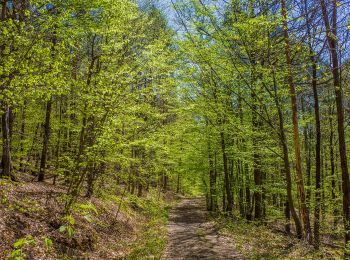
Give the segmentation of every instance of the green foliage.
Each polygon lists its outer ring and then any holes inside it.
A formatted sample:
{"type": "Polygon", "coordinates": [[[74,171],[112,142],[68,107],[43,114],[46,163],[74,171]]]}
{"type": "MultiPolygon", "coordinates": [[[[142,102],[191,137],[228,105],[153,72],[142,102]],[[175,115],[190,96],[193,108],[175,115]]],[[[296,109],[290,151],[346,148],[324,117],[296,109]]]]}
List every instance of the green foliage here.
{"type": "MultiPolygon", "coordinates": [[[[81,202],[82,196],[109,199],[128,214],[144,214],[150,218],[145,244],[140,244],[133,257],[158,257],[165,241],[156,229],[167,219],[166,206],[157,199],[170,190],[193,196],[205,195],[209,204],[214,198],[216,211],[226,210],[229,197],[233,197],[233,215],[239,219],[251,220],[257,215],[260,197],[262,216],[258,223],[282,218],[285,213],[287,193],[291,195],[297,209],[300,196],[294,171],[296,158],[292,152],[300,147],[291,135],[293,125],[299,133],[307,204],[313,214],[315,204],[314,171],[315,102],[311,87],[313,80],[317,80],[316,94],[320,100],[322,139],[322,218],[332,216],[336,220],[341,218],[342,195],[339,155],[337,148],[336,121],[333,90],[330,86],[331,72],[324,42],[327,36],[323,23],[316,21],[306,22],[310,2],[288,6],[288,22],[294,30],[289,31],[289,46],[292,58],[291,68],[286,66],[285,47],[279,4],[267,1],[214,1],[180,0],[172,2],[183,30],[178,32],[171,28],[166,15],[148,0],[139,5],[134,0],[49,1],[35,0],[3,3],[0,22],[0,91],[2,123],[3,169],[9,157],[10,176],[1,176],[9,179],[34,178],[38,172],[43,173],[47,182],[52,181],[67,193],[59,198],[59,205],[64,204],[62,223],[58,230],[71,238],[75,237],[77,219],[81,217],[91,223],[99,213],[95,205],[81,202]],[[292,76],[295,83],[299,126],[291,119],[290,93],[287,82],[292,76]],[[291,186],[286,185],[287,168],[291,173],[291,186]]],[[[13,187],[8,180],[0,180],[0,203],[7,209],[25,214],[39,213],[43,211],[32,198],[14,201],[9,194],[13,187]]],[[[341,61],[348,58],[346,34],[349,23],[344,15],[349,12],[345,4],[337,3],[339,19],[333,23],[340,27],[337,46],[341,61]]],[[[344,98],[342,106],[347,105],[349,74],[348,63],[344,62],[338,70],[341,74],[344,98]]],[[[317,7],[312,12],[312,18],[322,13],[317,7]]],[[[52,243],[45,238],[45,244],[48,249],[52,243]]],[[[18,247],[14,254],[23,254],[18,247]]]]}
{"type": "Polygon", "coordinates": [[[140,237],[133,246],[131,253],[127,257],[127,259],[157,259],[161,258],[166,245],[166,237],[167,231],[165,227],[168,219],[169,209],[170,207],[162,200],[157,199],[156,193],[155,195],[151,195],[146,199],[137,199],[138,202],[145,211],[148,220],[141,232],[142,232],[140,237]]]}
{"type": "Polygon", "coordinates": [[[53,245],[53,242],[50,238],[44,237],[44,243],[47,250],[50,250],[53,245]]]}
{"type": "Polygon", "coordinates": [[[93,214],[98,215],[98,212],[95,206],[90,202],[86,204],[81,204],[75,205],[75,209],[74,211],[79,214],[83,216],[83,217],[86,221],[91,222],[93,221],[93,214]]]}
{"type": "Polygon", "coordinates": [[[7,257],[7,259],[12,260],[19,260],[26,259],[24,258],[28,255],[25,252],[26,248],[30,247],[30,246],[35,244],[35,241],[31,235],[29,235],[24,238],[19,239],[13,244],[14,250],[11,252],[9,257],[7,257]]]}
{"type": "Polygon", "coordinates": [[[70,215],[67,215],[62,218],[62,219],[64,222],[64,224],[59,227],[58,231],[61,233],[65,233],[68,237],[69,238],[73,238],[75,233],[74,224],[75,226],[75,221],[74,217],[70,215]]]}

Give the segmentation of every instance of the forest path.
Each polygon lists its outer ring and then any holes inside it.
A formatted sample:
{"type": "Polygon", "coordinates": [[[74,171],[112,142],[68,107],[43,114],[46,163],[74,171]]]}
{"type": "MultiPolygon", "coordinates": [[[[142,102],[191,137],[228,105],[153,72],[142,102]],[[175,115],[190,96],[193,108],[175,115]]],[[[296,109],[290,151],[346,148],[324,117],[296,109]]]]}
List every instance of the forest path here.
{"type": "Polygon", "coordinates": [[[163,259],[229,259],[245,259],[236,251],[234,241],[230,238],[219,234],[215,227],[215,223],[210,218],[205,206],[205,202],[203,198],[191,198],[189,199],[185,199],[171,211],[168,227],[168,244],[163,259]]]}

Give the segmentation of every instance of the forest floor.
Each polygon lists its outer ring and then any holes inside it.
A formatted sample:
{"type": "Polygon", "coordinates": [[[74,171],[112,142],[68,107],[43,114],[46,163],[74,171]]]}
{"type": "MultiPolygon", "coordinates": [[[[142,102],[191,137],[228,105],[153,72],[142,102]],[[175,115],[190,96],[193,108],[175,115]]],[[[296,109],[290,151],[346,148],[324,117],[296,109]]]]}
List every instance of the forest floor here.
{"type": "Polygon", "coordinates": [[[228,218],[221,215],[211,216],[205,208],[205,198],[185,198],[175,207],[170,212],[168,226],[168,239],[167,246],[162,259],[180,260],[185,259],[294,259],[342,259],[342,247],[337,245],[339,238],[331,238],[325,233],[323,239],[324,245],[320,250],[316,251],[304,241],[298,239],[283,232],[283,222],[278,219],[270,223],[264,223],[246,222],[243,220],[228,218]]]}
{"type": "Polygon", "coordinates": [[[48,181],[41,183],[34,181],[32,176],[22,174],[23,178],[16,182],[0,180],[0,259],[164,259],[168,260],[193,259],[318,259],[338,259],[342,258],[341,236],[331,237],[326,229],[323,234],[323,248],[316,252],[312,246],[308,246],[305,242],[283,233],[283,222],[278,219],[268,223],[248,223],[243,220],[224,217],[220,215],[212,216],[206,210],[204,198],[181,198],[170,192],[163,195],[156,190],[151,190],[140,197],[123,192],[125,187],[117,186],[114,194],[105,193],[97,194],[90,200],[80,195],[72,213],[68,216],[62,215],[66,191],[65,185],[53,185],[48,181]],[[177,200],[179,203],[170,212],[168,212],[177,200]]]}
{"type": "Polygon", "coordinates": [[[235,243],[233,239],[227,236],[220,234],[216,228],[216,223],[210,216],[205,207],[205,202],[203,198],[188,198],[183,200],[171,211],[168,226],[168,243],[163,258],[168,259],[246,259],[242,255],[237,252],[235,243]]]}
{"type": "Polygon", "coordinates": [[[70,216],[62,216],[66,187],[58,184],[53,185],[47,181],[40,183],[34,181],[32,176],[22,174],[23,178],[16,182],[12,182],[5,180],[0,180],[0,259],[145,259],[149,257],[159,259],[165,247],[166,239],[166,222],[168,218],[168,205],[166,201],[173,200],[172,194],[165,194],[170,198],[160,197],[156,191],[150,191],[141,198],[128,194],[123,195],[123,187],[119,187],[119,191],[114,194],[101,194],[90,199],[80,196],[76,205],[70,216]]]}

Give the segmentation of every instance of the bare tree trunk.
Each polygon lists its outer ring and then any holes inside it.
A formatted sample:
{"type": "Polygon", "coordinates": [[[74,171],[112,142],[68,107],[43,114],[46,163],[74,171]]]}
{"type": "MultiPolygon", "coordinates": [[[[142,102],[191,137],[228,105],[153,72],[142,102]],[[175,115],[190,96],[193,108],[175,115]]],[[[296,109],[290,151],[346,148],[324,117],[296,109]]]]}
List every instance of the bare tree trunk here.
{"type": "Polygon", "coordinates": [[[287,234],[290,234],[291,230],[290,219],[290,211],[288,199],[287,199],[285,203],[285,215],[286,219],[285,230],[287,234]]]}
{"type": "Polygon", "coordinates": [[[10,116],[11,112],[8,104],[4,103],[4,112],[2,116],[2,125],[3,143],[2,160],[1,164],[3,169],[2,176],[11,177],[12,179],[12,170],[11,149],[11,143],[10,122],[10,116]]]}
{"type": "MultiPolygon", "coordinates": [[[[336,201],[336,191],[337,187],[336,183],[335,166],[334,144],[334,136],[333,121],[332,117],[333,115],[332,110],[333,109],[329,108],[329,124],[330,128],[329,145],[330,166],[332,179],[331,182],[331,195],[332,201],[336,201]]],[[[338,223],[338,213],[339,215],[338,209],[336,204],[334,204],[333,215],[333,220],[334,218],[333,224],[335,229],[338,223]]]]}
{"type": "Polygon", "coordinates": [[[59,109],[59,126],[57,139],[56,148],[56,161],[55,170],[56,172],[53,179],[53,185],[57,184],[56,183],[57,175],[57,171],[59,170],[60,164],[59,162],[60,156],[61,140],[62,132],[61,126],[62,128],[62,124],[63,110],[62,112],[63,101],[62,96],[60,96],[59,109]]]}
{"type": "Polygon", "coordinates": [[[320,152],[321,146],[321,133],[320,114],[319,103],[317,89],[317,74],[315,57],[311,55],[312,65],[312,85],[314,100],[315,114],[316,136],[316,160],[315,191],[315,207],[314,218],[315,216],[314,223],[314,244],[316,249],[318,249],[320,245],[320,235],[319,231],[320,227],[320,208],[321,198],[320,194],[321,190],[321,156],[320,152]]]}
{"type": "Polygon", "coordinates": [[[282,9],[281,7],[283,28],[284,33],[285,49],[286,60],[288,67],[288,81],[291,98],[291,102],[293,123],[293,135],[295,158],[295,162],[297,177],[297,182],[300,200],[300,204],[301,214],[304,226],[304,231],[307,239],[309,243],[312,243],[312,237],[311,228],[308,209],[306,203],[305,194],[304,183],[301,165],[301,158],[299,137],[298,112],[295,85],[294,87],[294,82],[290,49],[289,37],[287,25],[287,11],[286,7],[285,0],[281,0],[282,9]]]}
{"type": "Polygon", "coordinates": [[[40,182],[44,181],[45,176],[46,164],[48,147],[49,143],[50,133],[50,122],[52,106],[52,98],[51,96],[47,103],[46,110],[46,114],[44,128],[44,132],[43,145],[41,159],[40,163],[40,167],[38,177],[38,181],[40,182]]]}
{"type": "Polygon", "coordinates": [[[224,179],[225,185],[224,183],[226,194],[227,202],[225,211],[228,212],[232,212],[233,208],[233,198],[232,194],[231,189],[229,174],[228,165],[228,161],[226,147],[225,139],[224,134],[223,132],[220,133],[221,143],[222,155],[223,159],[224,173],[224,179]]]}
{"type": "Polygon", "coordinates": [[[20,171],[24,172],[25,170],[24,162],[25,158],[24,153],[24,149],[25,131],[25,115],[26,105],[26,101],[25,101],[22,109],[21,118],[21,128],[20,145],[20,150],[21,154],[20,161],[20,171]]]}
{"type": "Polygon", "coordinates": [[[212,153],[210,145],[210,140],[208,140],[208,150],[209,170],[209,211],[217,211],[218,206],[217,203],[217,199],[216,180],[216,171],[213,158],[212,155],[212,153]]]}
{"type": "MultiPolygon", "coordinates": [[[[284,169],[286,178],[286,182],[287,200],[288,202],[286,210],[289,210],[293,218],[296,228],[297,237],[301,239],[303,235],[302,228],[302,224],[296,211],[293,200],[292,189],[292,181],[290,164],[289,159],[289,154],[286,135],[285,134],[283,116],[282,110],[280,104],[277,93],[277,85],[274,73],[273,74],[274,96],[276,107],[278,112],[279,124],[279,134],[280,142],[282,147],[283,155],[284,169]]],[[[288,221],[289,214],[286,213],[287,221],[288,221]]]]}
{"type": "MultiPolygon", "coordinates": [[[[337,49],[337,33],[336,29],[337,15],[337,0],[332,0],[333,6],[332,18],[333,24],[332,29],[329,21],[326,4],[324,0],[320,0],[321,7],[326,31],[328,44],[331,56],[332,64],[332,68],[333,82],[335,91],[338,125],[339,150],[342,175],[343,206],[343,219],[345,231],[345,245],[350,241],[350,188],[348,168],[347,161],[347,156],[345,135],[344,124],[344,111],[342,97],[342,92],[340,76],[339,69],[339,65],[337,49]]],[[[345,252],[348,257],[349,253],[345,252]]]]}
{"type": "Polygon", "coordinates": [[[316,128],[316,136],[315,159],[315,165],[316,169],[315,180],[315,197],[314,220],[314,243],[315,249],[319,249],[320,243],[320,231],[319,233],[320,225],[320,220],[321,188],[321,133],[320,112],[318,95],[317,86],[317,69],[316,58],[314,54],[311,41],[312,39],[310,24],[309,14],[306,0],[304,0],[304,10],[306,19],[307,37],[307,42],[309,49],[309,56],[311,64],[311,69],[312,75],[311,84],[313,93],[314,101],[315,124],[316,128]]]}
{"type": "MultiPolygon", "coordinates": [[[[311,195],[311,149],[310,145],[311,135],[311,130],[309,130],[309,126],[307,125],[303,128],[304,142],[304,149],[306,168],[306,179],[307,183],[306,194],[306,202],[309,207],[311,195]]],[[[305,106],[304,97],[301,97],[301,103],[302,115],[303,115],[302,119],[304,120],[306,111],[305,110],[305,106]]]]}
{"type": "Polygon", "coordinates": [[[254,182],[255,188],[253,196],[254,198],[254,219],[258,219],[257,220],[261,219],[262,215],[262,174],[260,165],[259,142],[258,143],[259,138],[256,136],[258,133],[260,125],[260,123],[258,119],[256,114],[257,106],[256,107],[257,98],[255,92],[254,86],[255,82],[254,78],[252,84],[253,89],[252,93],[251,93],[253,105],[252,106],[252,125],[254,133],[253,136],[253,170],[254,182]]]}

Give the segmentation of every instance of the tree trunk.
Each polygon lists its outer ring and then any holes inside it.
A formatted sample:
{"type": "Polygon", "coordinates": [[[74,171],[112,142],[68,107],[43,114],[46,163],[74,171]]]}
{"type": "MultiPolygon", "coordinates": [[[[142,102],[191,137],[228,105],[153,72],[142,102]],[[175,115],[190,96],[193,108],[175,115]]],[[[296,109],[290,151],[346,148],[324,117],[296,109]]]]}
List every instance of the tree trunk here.
{"type": "Polygon", "coordinates": [[[314,243],[315,249],[319,249],[320,243],[320,231],[319,233],[320,225],[320,220],[321,188],[321,133],[320,112],[318,95],[317,86],[317,73],[316,58],[312,46],[312,38],[310,24],[309,14],[306,0],[304,0],[304,10],[306,19],[307,37],[307,42],[309,49],[309,56],[311,64],[311,69],[312,75],[311,84],[313,93],[314,101],[315,124],[316,128],[316,135],[315,158],[315,197],[314,220],[314,243]]]}
{"type": "Polygon", "coordinates": [[[56,183],[57,176],[60,165],[59,161],[60,157],[61,140],[62,132],[62,122],[63,110],[62,105],[63,107],[63,100],[61,95],[59,105],[59,125],[57,138],[56,149],[56,159],[55,172],[53,180],[53,185],[57,184],[56,183]]]}
{"type": "Polygon", "coordinates": [[[287,234],[290,234],[291,230],[290,223],[290,211],[288,199],[287,199],[285,203],[285,215],[286,219],[285,230],[287,234]]]}
{"type": "MultiPolygon", "coordinates": [[[[309,126],[307,125],[303,128],[304,144],[305,163],[306,165],[306,179],[307,183],[306,194],[306,202],[309,207],[311,195],[311,149],[310,145],[311,135],[311,128],[309,131],[309,126]]],[[[306,112],[304,98],[303,96],[301,99],[302,116],[303,115],[302,119],[305,120],[305,116],[304,116],[306,112]]]]}
{"type": "Polygon", "coordinates": [[[208,151],[209,157],[208,155],[209,163],[209,186],[209,211],[217,211],[217,200],[216,181],[216,172],[213,159],[211,150],[210,145],[210,141],[208,141],[208,151]]]}
{"type": "Polygon", "coordinates": [[[2,124],[3,144],[2,163],[1,163],[3,171],[2,176],[8,177],[12,177],[12,170],[11,149],[11,142],[10,137],[11,139],[10,128],[10,116],[11,112],[8,104],[4,103],[4,112],[2,116],[2,124]]]}
{"type": "Polygon", "coordinates": [[[315,159],[316,163],[315,168],[316,166],[315,185],[315,196],[314,229],[314,244],[316,249],[319,249],[320,243],[320,235],[319,231],[320,227],[320,208],[321,198],[320,194],[321,190],[321,156],[320,152],[321,146],[321,130],[319,104],[317,88],[316,68],[316,64],[315,57],[311,55],[312,65],[312,85],[314,100],[315,114],[316,136],[316,157],[315,159]]]}
{"type": "MultiPolygon", "coordinates": [[[[283,154],[284,172],[285,170],[286,181],[287,185],[286,186],[288,204],[288,208],[293,218],[296,228],[297,237],[302,239],[303,234],[302,229],[302,225],[294,206],[292,191],[292,181],[290,165],[289,158],[289,154],[286,136],[285,134],[283,116],[282,110],[280,104],[277,93],[277,85],[274,73],[273,74],[274,96],[276,107],[278,112],[279,124],[279,137],[282,148],[283,154]]],[[[288,217],[288,213],[286,216],[288,217]]]]}
{"type": "Polygon", "coordinates": [[[292,114],[293,124],[293,138],[294,144],[295,162],[297,177],[297,182],[300,200],[300,206],[301,214],[304,226],[304,231],[308,242],[312,244],[312,239],[311,228],[308,209],[306,203],[305,194],[304,183],[301,165],[301,158],[299,137],[298,114],[297,101],[292,68],[292,63],[290,49],[289,37],[287,25],[287,11],[286,7],[285,0],[281,0],[281,4],[282,6],[281,10],[282,14],[282,19],[284,35],[285,47],[285,52],[286,60],[288,67],[288,77],[287,77],[291,99],[292,114]]]}
{"type": "Polygon", "coordinates": [[[253,220],[252,219],[252,202],[251,195],[250,184],[249,171],[249,167],[247,163],[246,163],[244,167],[245,171],[245,175],[247,178],[245,179],[246,189],[245,187],[246,199],[246,219],[249,221],[253,220]]]}
{"type": "Polygon", "coordinates": [[[40,167],[38,177],[38,181],[40,182],[44,181],[45,176],[46,164],[48,147],[49,143],[50,133],[50,122],[52,106],[52,98],[51,96],[47,103],[46,110],[46,114],[44,128],[44,132],[43,145],[41,159],[40,163],[40,167]]]}
{"type": "MultiPolygon", "coordinates": [[[[336,183],[335,166],[334,146],[334,136],[333,121],[332,117],[333,115],[332,110],[333,109],[329,108],[329,124],[330,128],[329,145],[330,166],[332,179],[331,182],[331,197],[333,202],[337,201],[336,200],[336,191],[337,187],[336,183]]],[[[338,204],[334,203],[333,216],[334,222],[333,220],[334,230],[337,226],[338,222],[338,216],[339,212],[338,211],[337,205],[338,204]]]]}
{"type": "Polygon", "coordinates": [[[253,170],[254,182],[255,188],[253,196],[254,198],[254,219],[258,219],[257,220],[261,219],[262,215],[262,174],[260,165],[259,142],[259,138],[257,137],[260,126],[260,123],[257,117],[256,112],[257,108],[256,103],[257,102],[256,97],[254,86],[254,81],[253,79],[252,86],[253,90],[251,94],[252,98],[253,105],[252,106],[252,125],[254,133],[253,136],[253,170]]]}
{"type": "Polygon", "coordinates": [[[239,189],[238,193],[239,203],[240,215],[243,219],[245,216],[245,211],[244,194],[244,187],[245,187],[244,183],[244,179],[243,164],[241,160],[238,160],[237,165],[237,170],[239,178],[239,189]]]}
{"type": "Polygon", "coordinates": [[[24,150],[25,132],[25,117],[26,103],[25,101],[22,109],[21,118],[21,128],[20,145],[20,150],[21,154],[20,161],[20,171],[24,172],[25,170],[24,162],[25,158],[24,154],[24,150]]]}
{"type": "MultiPolygon", "coordinates": [[[[323,18],[326,29],[327,39],[332,61],[332,68],[333,82],[335,91],[336,101],[338,127],[339,149],[342,178],[343,204],[343,219],[345,231],[345,245],[347,245],[350,240],[350,188],[348,168],[347,161],[347,156],[345,135],[344,124],[344,111],[342,97],[342,92],[340,76],[339,69],[339,65],[337,49],[337,34],[336,30],[337,12],[337,0],[332,0],[333,6],[332,18],[333,24],[332,29],[331,29],[327,11],[326,5],[324,0],[320,0],[323,18]]],[[[348,257],[349,253],[345,252],[348,257]]]]}
{"type": "Polygon", "coordinates": [[[224,183],[226,194],[227,202],[225,211],[231,213],[233,209],[233,198],[230,185],[230,179],[228,167],[228,160],[227,156],[225,140],[224,133],[222,132],[220,132],[221,144],[222,154],[224,170],[224,179],[225,185],[224,183]]]}

